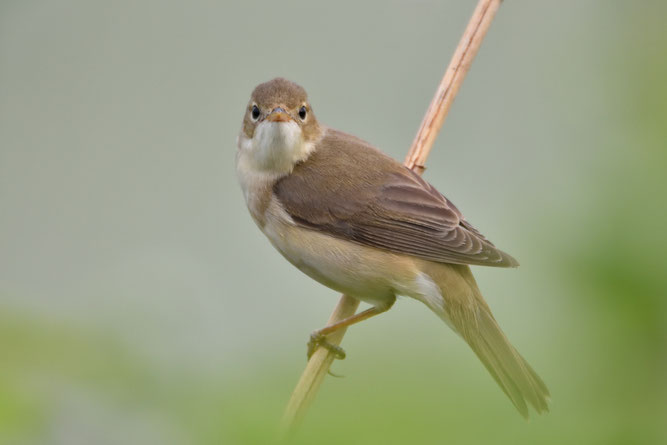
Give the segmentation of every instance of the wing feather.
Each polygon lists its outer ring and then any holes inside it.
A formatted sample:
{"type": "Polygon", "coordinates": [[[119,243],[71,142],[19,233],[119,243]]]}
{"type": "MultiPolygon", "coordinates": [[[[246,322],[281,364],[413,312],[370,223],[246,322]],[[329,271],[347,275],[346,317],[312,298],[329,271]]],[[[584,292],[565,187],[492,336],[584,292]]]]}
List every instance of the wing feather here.
{"type": "Polygon", "coordinates": [[[437,262],[505,267],[513,267],[518,265],[515,259],[498,249],[468,222],[454,205],[421,177],[360,139],[334,130],[329,130],[308,160],[296,166],[291,174],[277,181],[273,191],[287,212],[297,224],[351,241],[397,253],[406,254],[437,262]]]}

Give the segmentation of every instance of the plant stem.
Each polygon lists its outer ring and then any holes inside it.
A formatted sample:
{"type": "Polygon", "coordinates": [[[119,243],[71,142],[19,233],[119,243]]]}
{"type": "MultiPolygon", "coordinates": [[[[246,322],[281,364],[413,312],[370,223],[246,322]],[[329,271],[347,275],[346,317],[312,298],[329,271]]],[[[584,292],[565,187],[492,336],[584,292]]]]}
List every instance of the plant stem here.
{"type": "MultiPolygon", "coordinates": [[[[432,100],[406,158],[404,164],[419,174],[423,173],[428,155],[460,87],[500,5],[502,0],[480,0],[467,26],[432,100]]],[[[315,397],[335,356],[325,348],[318,348],[311,357],[287,405],[283,419],[283,426],[286,432],[294,430],[315,397]]],[[[354,315],[359,305],[359,300],[343,295],[329,318],[327,326],[354,315]]],[[[336,345],[340,344],[347,329],[342,329],[331,334],[327,338],[328,342],[336,345]]]]}

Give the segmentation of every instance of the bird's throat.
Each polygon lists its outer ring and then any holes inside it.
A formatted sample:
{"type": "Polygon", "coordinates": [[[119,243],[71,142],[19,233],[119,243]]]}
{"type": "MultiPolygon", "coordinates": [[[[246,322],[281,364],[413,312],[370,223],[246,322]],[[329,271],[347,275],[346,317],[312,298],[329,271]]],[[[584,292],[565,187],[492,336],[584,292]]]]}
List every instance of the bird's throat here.
{"type": "Polygon", "coordinates": [[[285,174],[291,172],[295,164],[307,157],[311,148],[311,144],[306,143],[301,129],[295,121],[285,122],[271,122],[265,121],[258,125],[250,144],[250,157],[257,168],[276,174],[285,174]]]}

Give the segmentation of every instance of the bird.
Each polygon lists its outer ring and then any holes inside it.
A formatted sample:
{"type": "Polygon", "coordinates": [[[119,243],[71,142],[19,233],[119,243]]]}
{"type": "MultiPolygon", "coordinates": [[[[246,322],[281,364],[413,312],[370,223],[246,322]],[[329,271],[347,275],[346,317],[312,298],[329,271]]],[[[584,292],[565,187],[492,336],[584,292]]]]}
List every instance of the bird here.
{"type": "Polygon", "coordinates": [[[518,267],[518,262],[513,257],[497,248],[466,220],[456,206],[415,172],[360,138],[326,126],[317,121],[304,87],[284,78],[276,78],[260,84],[254,89],[245,110],[237,142],[236,173],[251,217],[275,248],[294,266],[323,285],[369,304],[370,308],[340,322],[313,332],[309,345],[309,356],[318,347],[326,347],[338,358],[345,358],[343,349],[326,341],[327,334],[387,311],[400,295],[421,301],[468,344],[522,416],[528,418],[530,405],[538,414],[549,410],[550,393],[544,382],[510,342],[497,323],[473,276],[470,266],[518,267]]]}

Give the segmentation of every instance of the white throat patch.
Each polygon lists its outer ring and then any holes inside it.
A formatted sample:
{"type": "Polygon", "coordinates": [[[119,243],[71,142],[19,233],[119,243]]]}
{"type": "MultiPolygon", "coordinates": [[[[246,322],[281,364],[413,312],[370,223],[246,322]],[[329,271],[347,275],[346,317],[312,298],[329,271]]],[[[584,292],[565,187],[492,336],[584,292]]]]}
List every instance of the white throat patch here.
{"type": "Polygon", "coordinates": [[[246,152],[241,155],[246,156],[256,169],[278,174],[290,173],[296,163],[306,158],[312,148],[309,144],[305,143],[301,129],[295,121],[285,122],[273,122],[263,121],[256,127],[253,139],[248,139],[242,134],[239,143],[239,149],[246,152]]]}

